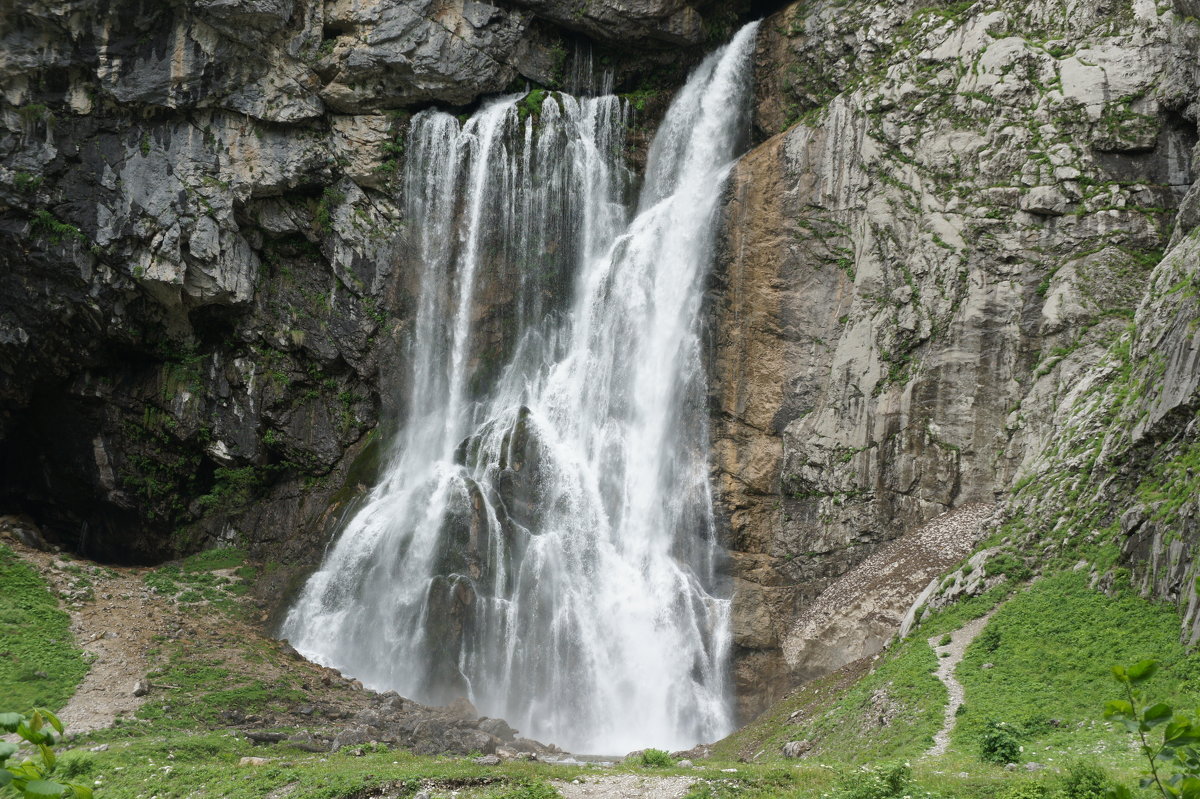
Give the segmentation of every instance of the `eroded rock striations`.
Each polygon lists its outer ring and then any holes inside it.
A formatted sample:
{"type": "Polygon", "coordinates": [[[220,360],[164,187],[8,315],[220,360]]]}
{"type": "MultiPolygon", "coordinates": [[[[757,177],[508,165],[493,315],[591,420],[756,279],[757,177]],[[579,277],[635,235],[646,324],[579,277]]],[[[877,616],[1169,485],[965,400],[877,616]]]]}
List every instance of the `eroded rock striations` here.
{"type": "MultiPolygon", "coordinates": [[[[1147,356],[1163,358],[1161,377],[1140,383],[1128,417],[1112,426],[1142,439],[1166,435],[1157,419],[1174,414],[1173,435],[1188,440],[1186,408],[1194,409],[1195,345],[1186,341],[1187,312],[1164,320],[1162,273],[1174,262],[1177,281],[1185,279],[1194,194],[1199,26],[1186,9],[1162,2],[1001,2],[794,5],[765,22],[759,45],[758,133],[765,141],[742,160],[734,174],[724,221],[724,251],[712,292],[715,463],[737,580],[737,678],[744,716],[760,710],[794,678],[830,670],[864,653],[839,641],[836,625],[811,631],[808,647],[784,646],[796,622],[834,581],[895,538],[953,507],[1005,499],[1025,474],[1055,472],[1073,486],[1097,461],[1063,462],[1059,449],[1066,429],[1083,430],[1066,416],[1083,387],[1102,379],[1095,365],[1116,343],[1146,334],[1145,316],[1166,327],[1142,342],[1147,356]],[[827,649],[815,662],[799,653],[827,649]],[[1172,242],[1176,251],[1155,268],[1172,242]]],[[[1146,580],[1179,592],[1190,559],[1149,544],[1167,534],[1150,506],[1124,516],[1127,531],[1150,555],[1146,580]]],[[[1076,497],[1061,494],[1047,504],[1045,534],[1076,497]]],[[[1128,500],[1109,489],[1101,503],[1107,516],[1120,515],[1128,500]]],[[[1094,424],[1080,439],[1091,442],[1101,426],[1094,424]]]]}

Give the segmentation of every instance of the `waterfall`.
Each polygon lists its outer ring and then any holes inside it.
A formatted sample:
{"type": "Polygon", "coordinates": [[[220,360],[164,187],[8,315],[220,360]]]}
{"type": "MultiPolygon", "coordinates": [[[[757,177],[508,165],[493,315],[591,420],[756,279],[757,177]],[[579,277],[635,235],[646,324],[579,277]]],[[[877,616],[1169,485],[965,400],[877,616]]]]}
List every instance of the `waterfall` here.
{"type": "Polygon", "coordinates": [[[711,262],[718,195],[747,129],[754,24],[699,65],[673,103],[652,145],[643,187],[634,206],[623,156],[627,113],[619,98],[547,95],[540,107],[519,97],[496,98],[465,122],[433,110],[412,118],[404,188],[411,258],[421,278],[411,335],[407,414],[385,474],[332,546],[284,621],[282,633],[305,656],[359,678],[366,686],[437,704],[465,695],[485,715],[504,718],[526,735],[576,751],[615,754],[644,746],[682,748],[726,734],[731,726],[728,663],[730,603],[712,514],[700,317],[704,278],[711,262]]]}

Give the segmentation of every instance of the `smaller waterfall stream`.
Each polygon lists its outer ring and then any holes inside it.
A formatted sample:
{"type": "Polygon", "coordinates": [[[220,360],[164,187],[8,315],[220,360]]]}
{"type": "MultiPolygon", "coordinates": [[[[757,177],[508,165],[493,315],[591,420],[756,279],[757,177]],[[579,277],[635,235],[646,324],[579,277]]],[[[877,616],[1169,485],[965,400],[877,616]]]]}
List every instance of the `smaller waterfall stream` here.
{"type": "Polygon", "coordinates": [[[699,324],[704,276],[711,262],[715,210],[721,186],[745,134],[754,24],[700,64],[672,105],[651,148],[645,182],[632,220],[626,202],[631,179],[623,166],[625,114],[618,98],[546,98],[535,123],[510,96],[493,101],[464,124],[446,114],[426,111],[412,119],[405,187],[411,246],[422,277],[411,340],[411,378],[406,419],[386,475],[339,537],[289,613],[281,631],[302,653],[380,688],[436,704],[466,695],[484,714],[503,717],[527,735],[580,751],[618,753],[646,745],[682,748],[729,731],[729,595],[722,583],[708,478],[706,407],[699,324]]]}

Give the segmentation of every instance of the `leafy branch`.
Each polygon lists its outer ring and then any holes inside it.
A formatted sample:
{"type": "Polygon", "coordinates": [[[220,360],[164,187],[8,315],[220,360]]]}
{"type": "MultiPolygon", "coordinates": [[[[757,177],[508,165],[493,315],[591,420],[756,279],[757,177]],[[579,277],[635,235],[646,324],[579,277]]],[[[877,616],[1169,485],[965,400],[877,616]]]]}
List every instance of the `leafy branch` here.
{"type": "MultiPolygon", "coordinates": [[[[1106,702],[1104,716],[1120,723],[1139,737],[1141,751],[1148,761],[1150,771],[1140,782],[1142,788],[1155,787],[1163,799],[1200,799],[1200,752],[1196,749],[1200,741],[1200,720],[1183,713],[1176,713],[1171,706],[1163,702],[1150,702],[1135,686],[1142,684],[1158,671],[1159,661],[1145,660],[1128,667],[1114,666],[1111,673],[1124,690],[1125,698],[1106,702]],[[1161,727],[1161,739],[1153,732],[1161,727]],[[1173,772],[1168,776],[1163,776],[1165,771],[1173,772]]],[[[1109,799],[1133,799],[1128,786],[1117,786],[1109,790],[1109,799]]]]}
{"type": "Polygon", "coordinates": [[[18,751],[18,744],[0,740],[0,793],[7,794],[14,792],[25,799],[92,799],[93,791],[89,786],[72,783],[61,783],[51,779],[57,763],[54,748],[56,731],[61,737],[64,731],[63,723],[49,710],[35,709],[28,714],[14,713],[0,713],[0,730],[16,734],[34,747],[39,759],[26,758],[22,763],[12,764],[8,762],[18,751]]]}

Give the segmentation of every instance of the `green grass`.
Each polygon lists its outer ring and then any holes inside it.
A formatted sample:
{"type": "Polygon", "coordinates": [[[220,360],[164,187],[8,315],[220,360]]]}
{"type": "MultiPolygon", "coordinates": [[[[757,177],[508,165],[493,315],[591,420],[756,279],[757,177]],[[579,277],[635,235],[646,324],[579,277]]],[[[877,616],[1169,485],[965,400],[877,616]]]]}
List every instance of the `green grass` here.
{"type": "MultiPolygon", "coordinates": [[[[952,638],[963,624],[999,607],[956,671],[966,690],[965,711],[959,715],[949,754],[917,768],[921,789],[944,795],[997,796],[1001,785],[1019,778],[979,759],[981,733],[989,719],[1019,726],[1025,761],[1035,760],[1056,769],[1080,757],[1113,770],[1129,784],[1140,764],[1125,732],[1103,721],[1103,701],[1119,696],[1118,687],[1111,677],[1110,666],[1154,657],[1164,663],[1161,672],[1145,687],[1149,696],[1189,708],[1199,699],[1200,656],[1189,655],[1179,641],[1179,614],[1173,606],[1149,602],[1126,589],[1111,597],[1089,587],[1087,571],[1055,573],[1031,584],[1020,585],[1010,579],[979,596],[963,600],[928,618],[905,640],[886,652],[863,677],[838,673],[804,686],[748,726],[714,747],[714,758],[732,762],[742,755],[760,764],[797,763],[783,760],[780,749],[785,741],[808,740],[814,747],[801,763],[823,762],[835,771],[845,771],[847,764],[878,763],[888,760],[915,759],[927,749],[942,720],[947,692],[932,674],[938,663],[926,640],[952,638]],[[945,784],[944,774],[972,774],[970,786],[956,778],[945,784]],[[880,724],[880,708],[887,710],[887,724],[880,724]]],[[[729,794],[750,797],[777,795],[744,785],[729,794]]],[[[702,796],[725,796],[715,787],[702,796]]],[[[807,795],[782,791],[779,796],[807,795]]]]}
{"type": "Polygon", "coordinates": [[[0,689],[0,710],[22,712],[36,706],[57,710],[67,703],[88,670],[83,652],[74,645],[67,614],[58,608],[58,600],[38,573],[19,560],[11,549],[0,545],[0,689]]]}
{"type": "Polygon", "coordinates": [[[211,549],[191,556],[177,564],[168,564],[147,572],[143,579],[147,586],[160,595],[173,599],[180,604],[209,603],[226,612],[233,612],[237,606],[233,598],[246,594],[249,582],[257,573],[255,567],[246,564],[247,553],[243,550],[234,548],[211,549]],[[237,569],[233,577],[226,577],[212,572],[230,569],[237,569]]]}
{"type": "Polygon", "coordinates": [[[884,759],[914,757],[932,745],[932,736],[940,727],[947,696],[945,687],[933,674],[937,667],[937,657],[924,638],[910,638],[885,654],[874,670],[849,690],[840,704],[813,724],[812,733],[821,743],[823,752],[850,763],[860,763],[884,759]],[[875,722],[881,707],[890,719],[886,725],[875,722]]]}
{"type": "Polygon", "coordinates": [[[1100,720],[1104,701],[1120,695],[1110,672],[1111,666],[1155,657],[1164,663],[1162,671],[1145,687],[1149,695],[1187,706],[1198,698],[1193,680],[1200,672],[1200,658],[1189,656],[1179,642],[1179,616],[1174,607],[1149,602],[1127,591],[1113,598],[1090,588],[1086,572],[1064,572],[1044,578],[1017,594],[1000,609],[967,651],[956,672],[965,689],[965,713],[961,715],[952,740],[964,753],[977,754],[979,737],[987,720],[1005,721],[1025,728],[1026,759],[1053,758],[1053,751],[1068,747],[1096,752],[1127,749],[1127,736],[1100,720]]]}
{"type": "Polygon", "coordinates": [[[420,757],[379,745],[359,747],[360,757],[352,753],[310,754],[283,744],[257,746],[247,740],[222,732],[195,734],[178,731],[124,740],[118,730],[93,734],[80,743],[82,747],[105,742],[109,750],[95,753],[87,767],[89,778],[98,781],[97,796],[106,799],[143,799],[150,796],[166,799],[203,796],[230,799],[258,799],[291,785],[288,799],[332,799],[367,795],[412,796],[429,781],[447,786],[433,793],[442,797],[459,788],[477,789],[469,795],[509,799],[550,799],[556,795],[545,782],[547,777],[571,779],[589,770],[581,767],[558,767],[534,763],[513,762],[498,768],[475,765],[469,758],[420,757]],[[257,757],[267,759],[266,765],[238,766],[241,757],[257,757]]]}
{"type": "Polygon", "coordinates": [[[938,660],[923,636],[908,639],[883,655],[871,672],[849,686],[839,686],[839,674],[813,682],[772,708],[762,717],[713,747],[714,758],[733,760],[741,753],[753,750],[756,763],[782,762],[782,745],[788,741],[807,740],[813,743],[813,757],[846,763],[860,763],[917,756],[932,744],[932,736],[940,727],[947,695],[945,687],[934,675],[938,660]],[[791,724],[788,717],[803,707],[804,716],[791,724]]]}
{"type": "MultiPolygon", "coordinates": [[[[182,641],[162,641],[158,666],[147,675],[152,682],[171,687],[139,708],[136,720],[129,722],[124,734],[137,735],[166,730],[188,730],[223,726],[223,714],[233,711],[242,714],[286,713],[288,709],[311,700],[302,687],[302,677],[282,671],[278,666],[284,658],[271,643],[263,641],[236,641],[232,635],[229,639],[210,642],[207,649],[182,641]],[[265,664],[265,670],[255,670],[265,664]],[[276,668],[269,668],[273,661],[276,668]]],[[[221,612],[211,606],[209,612],[221,612]]]]}
{"type": "MultiPolygon", "coordinates": [[[[553,799],[559,795],[550,784],[553,780],[589,782],[610,774],[652,775],[646,768],[622,764],[611,768],[514,761],[491,767],[475,765],[470,757],[424,757],[374,744],[328,755],[305,753],[286,744],[257,745],[224,732],[201,733],[176,732],[126,739],[113,731],[92,734],[79,742],[80,748],[65,758],[80,760],[73,768],[99,783],[96,794],[107,799],[210,797],[260,799],[276,790],[292,799],[333,799],[372,796],[410,797],[425,789],[435,797],[450,797],[452,790],[465,799],[553,799]],[[241,757],[262,757],[268,762],[255,766],[238,766],[241,757]],[[108,750],[94,753],[79,750],[104,742],[108,750]]],[[[897,766],[866,769],[806,762],[768,765],[704,761],[695,769],[653,770],[652,776],[686,775],[697,779],[687,799],[887,799],[891,794],[870,790],[880,782],[875,777],[897,766]]],[[[979,765],[967,773],[943,763],[913,761],[911,779],[905,779],[895,796],[991,799],[1012,786],[1057,786],[1062,777],[1049,773],[1009,773],[997,767],[979,765]]]]}

